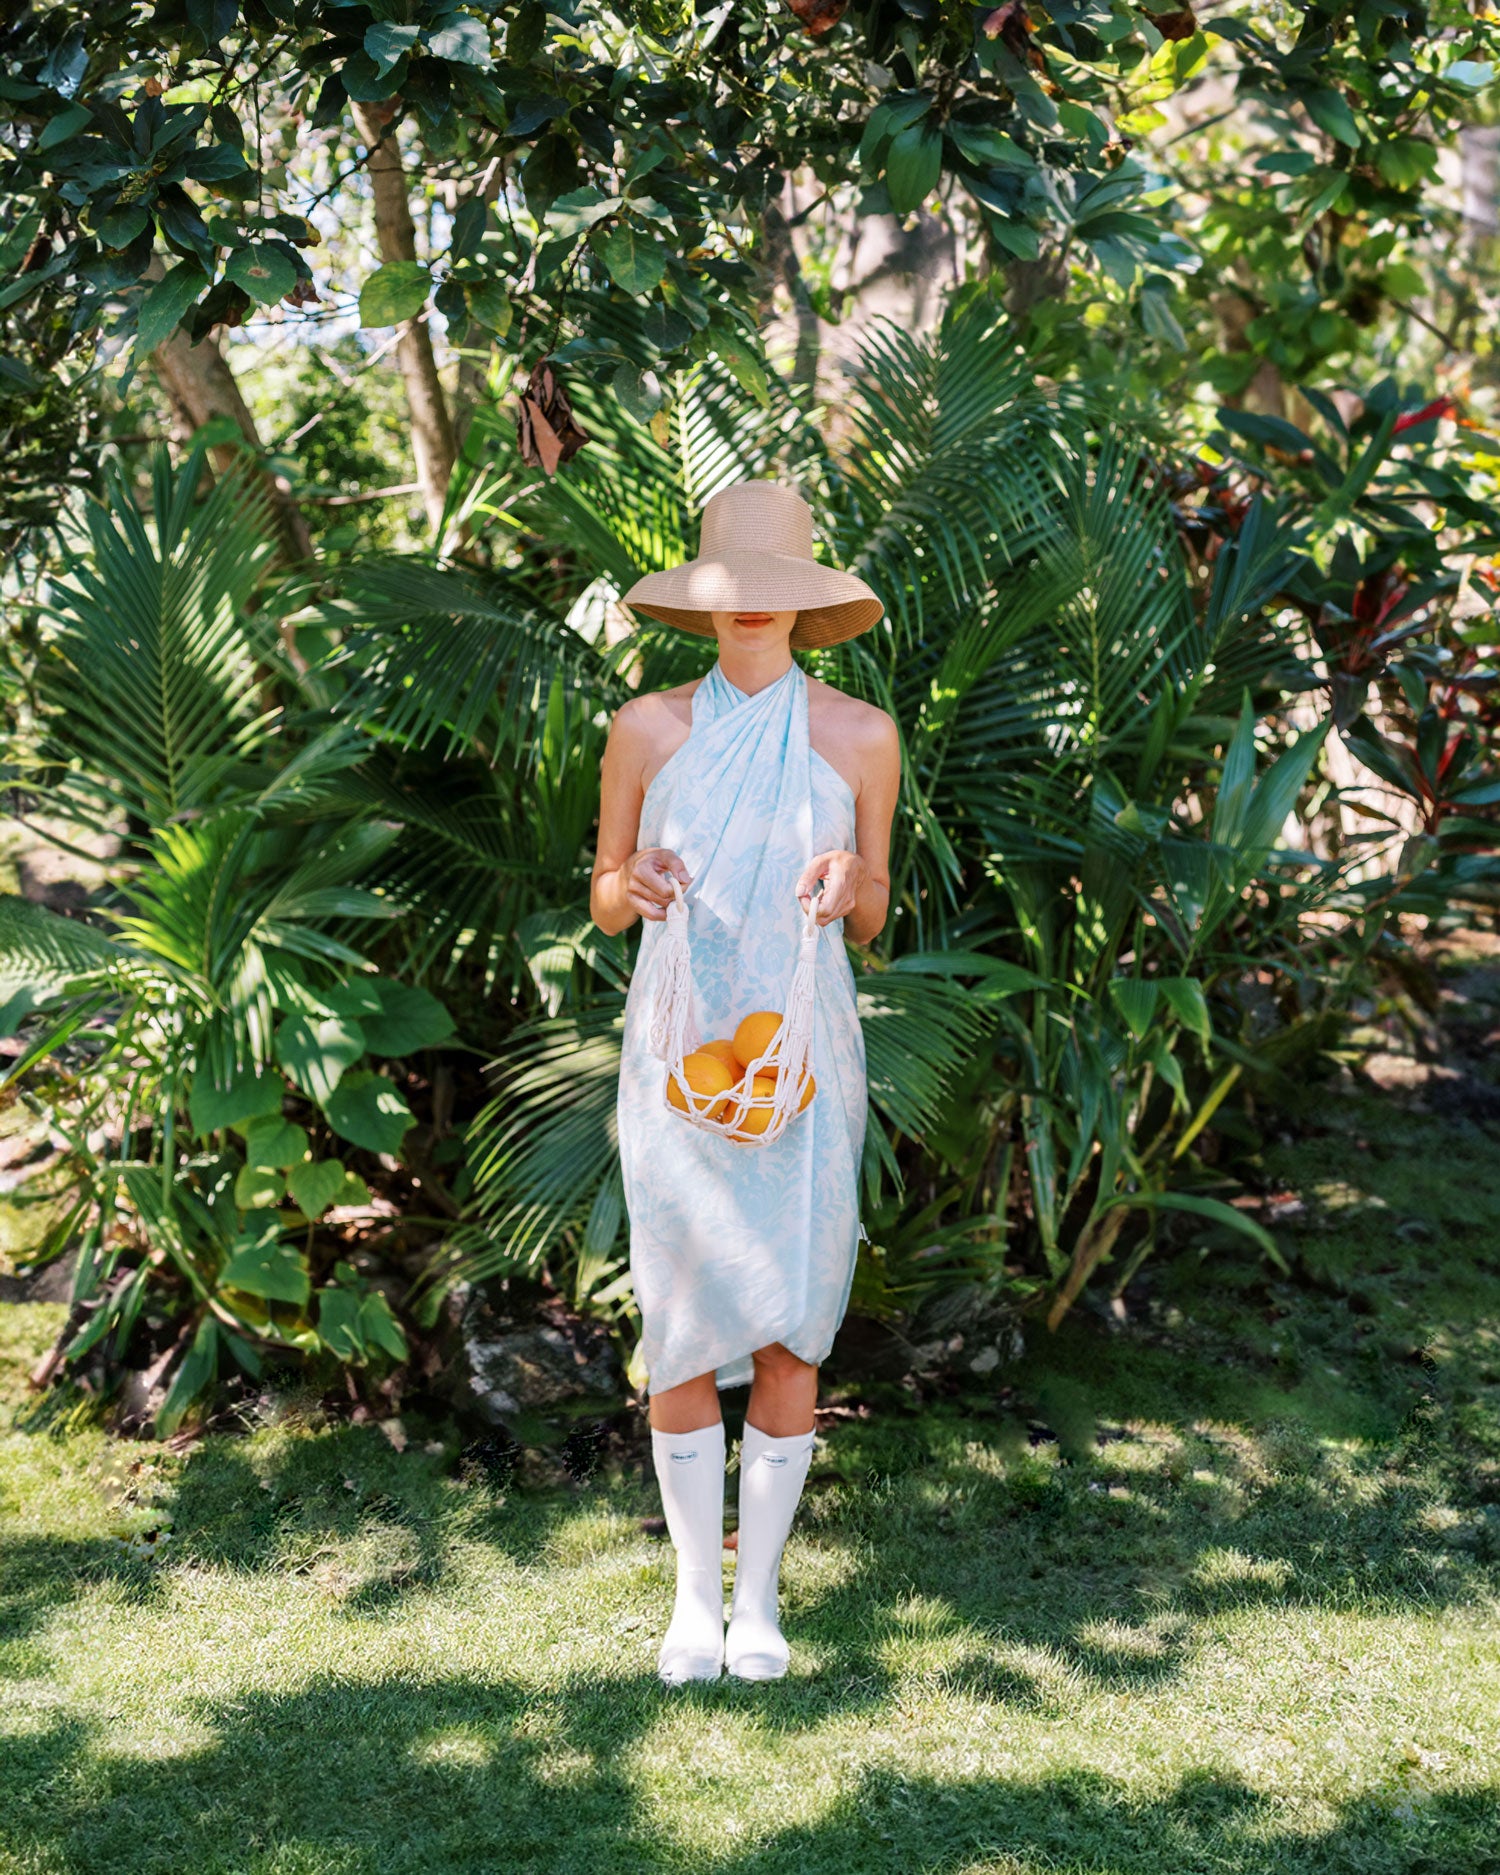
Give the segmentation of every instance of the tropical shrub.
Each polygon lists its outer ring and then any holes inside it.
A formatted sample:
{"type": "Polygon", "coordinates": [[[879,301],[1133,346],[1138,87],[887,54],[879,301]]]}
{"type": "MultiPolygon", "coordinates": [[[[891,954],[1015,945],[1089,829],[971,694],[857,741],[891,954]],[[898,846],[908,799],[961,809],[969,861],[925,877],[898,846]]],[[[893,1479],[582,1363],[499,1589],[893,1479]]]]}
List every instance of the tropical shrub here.
{"type": "MultiPolygon", "coordinates": [[[[1154,1244],[1158,1216],[1187,1212],[1276,1246],[1229,1198],[1235,1182],[1195,1152],[1232,1089],[1316,1058],[1389,916],[1408,906],[1405,861],[1356,888],[1369,848],[1280,852],[1284,828],[1310,794],[1330,798],[1318,761],[1331,724],[1294,731],[1291,718],[1340,679],[1303,626],[1305,596],[1354,539],[1351,516],[1391,558],[1397,528],[1421,527],[1390,487],[1414,475],[1482,547],[1492,511],[1459,495],[1466,473],[1417,456],[1386,463],[1400,423],[1389,386],[1373,392],[1352,455],[1321,500],[1236,465],[1162,465],[1073,388],[1040,397],[982,293],[956,300],[935,343],[884,328],[867,339],[835,441],[780,406],[765,420],[706,389],[670,451],[621,426],[598,455],[529,499],[502,463],[487,469],[476,503],[535,540],[568,540],[575,564],[614,588],[691,550],[690,510],[732,475],[787,471],[811,492],[832,547],[887,595],[889,618],[873,633],[812,660],[821,674],[892,709],[903,729],[907,773],[895,839],[891,924],[858,964],[875,1114],[863,1174],[876,1243],[855,1291],[865,1306],[895,1310],[937,1285],[969,1281],[1042,1300],[1054,1322],[1134,1221],[1122,1281],[1154,1244]]],[[[499,1091],[473,1126],[478,1227],[451,1240],[452,1268],[475,1273],[551,1258],[580,1304],[629,1309],[611,1109],[622,992],[595,979],[518,1031],[501,1053],[499,1091]]],[[[643,688],[679,681],[693,654],[646,628],[623,647],[643,688]]],[[[1495,876],[1484,852],[1445,881],[1450,894],[1495,876]]],[[[1375,730],[1338,698],[1355,753],[1375,730]]]]}
{"type": "MultiPolygon", "coordinates": [[[[613,1122],[621,1015],[635,937],[602,937],[587,918],[599,757],[611,710],[636,688],[667,686],[705,667],[708,648],[666,628],[613,631],[609,595],[693,550],[696,509],[725,480],[777,473],[808,492],[831,553],[881,590],[889,612],[875,632],[810,656],[818,674],[893,711],[905,748],[887,929],[854,957],[872,1081],[858,1306],[897,1318],[940,1289],[1002,1293],[1057,1320],[1105,1263],[1125,1281],[1170,1218],[1198,1233],[1233,1229],[1275,1254],[1219,1150],[1279,1073],[1314,1071],[1363,964],[1401,909],[1488,884],[1492,766],[1480,722],[1418,733],[1410,778],[1438,778],[1449,845],[1419,872],[1420,851],[1284,840],[1340,792],[1323,769],[1333,734],[1395,766],[1399,718],[1358,712],[1335,651],[1371,607],[1334,589],[1416,561],[1424,500],[1478,549],[1493,521],[1421,423],[1398,430],[1373,393],[1325,490],[1255,459],[1243,420],[1210,461],[1168,464],[1082,388],[1034,382],[991,292],[957,294],[932,338],[876,327],[831,424],[777,381],[763,407],[704,360],[665,438],[578,386],[579,409],[597,445],[549,481],[483,449],[502,414],[480,415],[456,494],[492,565],[366,555],[328,584],[268,574],[262,493],[229,481],[201,500],[197,463],[157,471],[149,528],[122,487],[91,517],[93,552],[50,597],[30,681],[41,723],[18,779],[36,800],[122,840],[114,884],[85,920],[4,904],[7,989],[24,1050],[10,1084],[72,1126],[74,1199],[55,1236],[85,1239],[67,1352],[144,1349],[169,1390],[156,1426],[170,1427],[221,1363],[253,1368],[266,1352],[370,1362],[372,1384],[400,1387],[400,1354],[456,1280],[530,1269],[630,1337],[633,1310],[613,1122]]],[[[1449,666],[1411,635],[1393,665],[1374,609],[1372,697],[1442,711],[1449,666]]],[[[1453,624],[1434,573],[1420,615],[1435,633],[1453,624]]],[[[1471,624],[1465,695],[1479,695],[1483,627],[1471,624]]]]}
{"type": "Polygon", "coordinates": [[[356,1165],[395,1158],[415,1118],[390,1067],[452,1038],[448,1012],[428,991],[371,970],[360,933],[388,926],[401,908],[366,884],[394,830],[319,793],[358,753],[358,736],[297,709],[294,675],[270,617],[252,604],[269,556],[264,498],[233,476],[198,502],[199,457],[176,471],[158,460],[151,531],[123,489],[91,514],[93,555],[53,592],[33,685],[40,723],[26,790],[77,829],[121,837],[112,886],[89,921],[65,918],[19,898],[0,899],[0,936],[11,1026],[30,1016],[12,1079],[64,1138],[67,1200],[49,1241],[81,1243],[65,1355],[77,1362],[108,1337],[118,1359],[143,1325],[158,1374],[171,1379],[155,1417],[167,1432],[226,1359],[255,1375],[266,1346],[361,1364],[402,1358],[407,1344],[387,1301],[317,1229],[320,1218],[370,1212],[370,1193],[356,1165]]]}

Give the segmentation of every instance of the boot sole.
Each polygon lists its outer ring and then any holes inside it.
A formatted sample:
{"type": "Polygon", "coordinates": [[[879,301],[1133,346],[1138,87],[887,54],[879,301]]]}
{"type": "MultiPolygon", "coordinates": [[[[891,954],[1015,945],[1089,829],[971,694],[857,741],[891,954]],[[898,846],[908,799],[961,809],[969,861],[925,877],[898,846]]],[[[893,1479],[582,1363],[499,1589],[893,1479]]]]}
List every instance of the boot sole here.
{"type": "Polygon", "coordinates": [[[664,1685],[671,1686],[689,1683],[719,1680],[723,1670],[722,1663],[706,1656],[685,1660],[681,1666],[666,1668],[658,1664],[657,1675],[664,1685]]]}
{"type": "Polygon", "coordinates": [[[747,1660],[737,1665],[727,1665],[727,1672],[733,1677],[746,1681],[759,1682],[775,1680],[785,1677],[788,1670],[788,1665],[769,1663],[766,1670],[758,1669],[751,1660],[747,1660]]]}

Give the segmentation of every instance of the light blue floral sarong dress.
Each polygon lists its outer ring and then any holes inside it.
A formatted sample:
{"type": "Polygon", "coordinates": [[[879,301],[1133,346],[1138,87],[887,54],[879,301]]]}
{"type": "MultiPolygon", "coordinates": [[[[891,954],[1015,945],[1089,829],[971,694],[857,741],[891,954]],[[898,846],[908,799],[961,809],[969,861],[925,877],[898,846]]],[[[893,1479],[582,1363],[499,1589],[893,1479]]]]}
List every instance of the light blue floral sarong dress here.
{"type": "MultiPolygon", "coordinates": [[[[664,1104],[667,1065],[648,1048],[653,969],[664,922],[646,920],[626,1006],[617,1118],[633,1280],[643,1326],[641,1357],[651,1394],[712,1371],[720,1388],[750,1382],[752,1351],[777,1341],[809,1363],[825,1359],[847,1306],[862,1228],[859,1213],[859,1178],[868,1101],[864,1045],[841,918],[822,927],[816,970],[812,1063],[817,1092],[809,1106],[768,1146],[745,1147],[692,1125],[664,1104]]],[[[637,845],[675,850],[686,865],[695,1013],[702,1040],[731,1037],[744,1014],[784,1009],[805,915],[794,888],[806,862],[827,849],[855,850],[854,798],[848,784],[809,744],[807,679],[798,665],[752,696],[730,683],[717,661],[693,695],[691,734],[653,778],[645,793],[637,845]]]]}

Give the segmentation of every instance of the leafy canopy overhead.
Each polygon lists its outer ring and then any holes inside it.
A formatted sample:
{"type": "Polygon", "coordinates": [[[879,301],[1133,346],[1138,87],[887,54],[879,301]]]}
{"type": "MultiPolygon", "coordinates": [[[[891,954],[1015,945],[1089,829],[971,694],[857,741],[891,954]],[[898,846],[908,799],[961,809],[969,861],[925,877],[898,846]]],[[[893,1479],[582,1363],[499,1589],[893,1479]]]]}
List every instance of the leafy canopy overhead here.
{"type": "Polygon", "coordinates": [[[1418,215],[1435,160],[1431,127],[1470,108],[1500,27],[1457,4],[1232,8],[1200,22],[1190,6],[1145,8],[1111,0],[950,7],[930,0],[858,0],[815,36],[781,0],[704,8],[532,1],[493,11],[434,0],[342,5],[315,0],[165,0],[150,11],[131,0],[21,10],[5,32],[4,290],[12,378],[51,365],[100,329],[155,347],[182,323],[195,338],[263,307],[311,305],[317,204],[358,186],[369,155],[352,114],[366,107],[447,207],[431,224],[444,252],[380,266],[359,296],[362,320],[379,326],[414,317],[433,296],[439,314],[504,338],[519,307],[555,338],[565,303],[577,351],[616,351],[639,367],[715,349],[759,388],[743,350],[764,285],[755,259],[760,215],[790,170],[808,170],[829,189],[861,181],[860,212],[906,212],[957,189],[1000,263],[1086,253],[1118,283],[1155,293],[1147,328],[1170,334],[1169,282],[1198,259],[1159,214],[1163,182],[1138,146],[1166,121],[1159,105],[1204,73],[1211,59],[1282,135],[1266,166],[1265,213],[1309,224],[1329,212],[1393,221],[1418,215]],[[633,308],[638,344],[620,336],[620,301],[633,308]],[[306,152],[325,162],[314,187],[306,152]]]}

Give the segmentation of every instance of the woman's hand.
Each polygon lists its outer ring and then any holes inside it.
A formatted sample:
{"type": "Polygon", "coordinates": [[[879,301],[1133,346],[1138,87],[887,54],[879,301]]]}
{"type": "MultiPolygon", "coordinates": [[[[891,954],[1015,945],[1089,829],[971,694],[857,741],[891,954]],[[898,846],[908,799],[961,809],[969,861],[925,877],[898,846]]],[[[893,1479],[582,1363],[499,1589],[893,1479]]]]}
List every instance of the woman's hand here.
{"type": "Polygon", "coordinates": [[[824,890],[819,901],[815,921],[821,926],[846,916],[855,909],[858,894],[871,876],[869,865],[857,852],[839,849],[826,852],[815,857],[804,870],[797,883],[796,891],[805,911],[812,899],[814,886],[819,879],[824,880],[824,890]]]}
{"type": "Polygon", "coordinates": [[[660,847],[635,851],[619,870],[628,903],[643,918],[660,921],[666,918],[666,908],[673,900],[672,879],[676,878],[684,888],[692,882],[681,858],[674,852],[660,847]]]}

